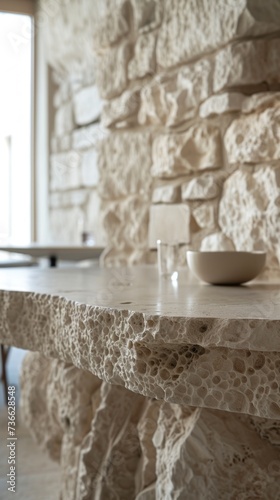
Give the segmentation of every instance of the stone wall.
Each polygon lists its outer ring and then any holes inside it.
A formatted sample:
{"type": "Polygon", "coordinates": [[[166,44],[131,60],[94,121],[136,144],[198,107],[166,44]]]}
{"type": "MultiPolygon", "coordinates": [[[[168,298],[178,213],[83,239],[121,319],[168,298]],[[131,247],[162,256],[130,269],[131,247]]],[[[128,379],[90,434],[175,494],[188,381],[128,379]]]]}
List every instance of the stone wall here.
{"type": "MultiPolygon", "coordinates": [[[[279,269],[280,257],[280,145],[280,3],[273,0],[198,0],[122,0],[91,2],[70,1],[57,2],[56,15],[46,14],[44,24],[50,60],[60,87],[55,97],[56,115],[54,136],[52,142],[50,207],[54,234],[71,240],[79,214],[84,210],[90,226],[101,236],[104,227],[107,241],[105,260],[107,265],[147,261],[158,234],[164,230],[167,239],[177,224],[176,239],[183,244],[182,256],[186,248],[251,250],[267,248],[268,254],[268,267],[274,271],[279,269]]],[[[47,12],[48,0],[41,0],[41,10],[47,12]]]]}

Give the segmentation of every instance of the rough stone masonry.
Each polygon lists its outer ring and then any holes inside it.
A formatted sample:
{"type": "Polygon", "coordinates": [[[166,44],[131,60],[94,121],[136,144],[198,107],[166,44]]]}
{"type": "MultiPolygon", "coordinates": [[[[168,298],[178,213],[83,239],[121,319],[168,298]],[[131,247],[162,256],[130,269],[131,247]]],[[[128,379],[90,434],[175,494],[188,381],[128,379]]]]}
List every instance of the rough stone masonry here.
{"type": "Polygon", "coordinates": [[[44,20],[42,24],[48,48],[48,57],[58,89],[54,96],[55,117],[50,164],[50,214],[53,237],[73,242],[77,237],[78,221],[83,215],[86,227],[95,231],[97,243],[106,245],[105,265],[131,264],[148,261],[158,227],[165,225],[167,238],[170,231],[168,226],[179,220],[178,238],[185,248],[253,250],[266,249],[268,253],[267,268],[270,275],[280,271],[280,245],[280,2],[271,0],[140,0],[59,1],[52,10],[49,0],[41,0],[39,9],[44,20]]]}

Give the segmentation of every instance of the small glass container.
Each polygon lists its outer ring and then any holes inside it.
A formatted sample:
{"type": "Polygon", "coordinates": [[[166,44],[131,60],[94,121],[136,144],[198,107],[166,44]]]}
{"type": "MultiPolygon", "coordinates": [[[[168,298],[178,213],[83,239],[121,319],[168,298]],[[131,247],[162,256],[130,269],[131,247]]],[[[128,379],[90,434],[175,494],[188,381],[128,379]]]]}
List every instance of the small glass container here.
{"type": "Polygon", "coordinates": [[[175,280],[178,278],[178,272],[179,250],[179,244],[177,243],[171,244],[162,242],[161,240],[157,240],[157,249],[158,269],[159,275],[175,280]]]}

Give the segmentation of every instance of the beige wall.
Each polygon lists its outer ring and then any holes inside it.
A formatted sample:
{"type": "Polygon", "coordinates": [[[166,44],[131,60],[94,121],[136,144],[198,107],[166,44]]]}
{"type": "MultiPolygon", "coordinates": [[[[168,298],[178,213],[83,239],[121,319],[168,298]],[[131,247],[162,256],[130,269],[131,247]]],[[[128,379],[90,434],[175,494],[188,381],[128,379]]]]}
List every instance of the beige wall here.
{"type": "MultiPolygon", "coordinates": [[[[274,24],[280,17],[276,2],[268,1],[264,10],[261,2],[232,1],[156,0],[114,0],[114,9],[111,2],[102,1],[93,3],[87,0],[81,3],[74,1],[58,8],[55,15],[49,12],[43,27],[48,48],[48,54],[59,88],[54,101],[56,112],[50,167],[50,212],[53,235],[68,241],[78,238],[77,229],[83,213],[88,228],[94,230],[101,243],[106,242],[107,253],[105,260],[108,265],[126,262],[132,264],[149,259],[150,250],[159,234],[168,238],[171,234],[182,243],[182,260],[186,248],[251,250],[265,248],[268,252],[268,268],[278,271],[280,262],[279,237],[279,186],[280,46],[279,25],[274,24]]],[[[46,8],[47,0],[42,0],[41,9],[46,8]]]]}

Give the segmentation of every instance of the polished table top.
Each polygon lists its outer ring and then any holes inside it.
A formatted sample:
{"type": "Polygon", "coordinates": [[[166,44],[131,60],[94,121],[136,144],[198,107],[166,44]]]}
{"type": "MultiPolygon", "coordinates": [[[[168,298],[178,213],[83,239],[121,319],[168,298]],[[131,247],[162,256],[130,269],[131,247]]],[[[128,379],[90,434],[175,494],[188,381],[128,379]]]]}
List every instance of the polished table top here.
{"type": "MultiPolygon", "coordinates": [[[[146,316],[155,316],[164,317],[171,323],[173,318],[196,321],[207,319],[215,320],[216,328],[231,324],[236,330],[235,337],[230,344],[248,345],[267,350],[272,348],[280,353],[280,283],[254,281],[242,286],[212,286],[200,282],[186,269],[180,270],[178,282],[159,277],[155,266],[142,266],[131,268],[101,269],[96,262],[91,267],[83,268],[40,269],[0,269],[0,290],[24,291],[57,296],[89,306],[96,306],[119,310],[125,310],[140,313],[146,316]],[[245,327],[242,332],[237,326],[241,324],[245,327]],[[250,336],[246,330],[247,326],[250,331],[250,336]]],[[[199,340],[205,342],[210,333],[208,332],[198,332],[199,340]]],[[[225,345],[225,337],[221,336],[217,341],[219,345],[225,345]]]]}
{"type": "Polygon", "coordinates": [[[49,358],[56,358],[92,373],[111,384],[122,385],[134,392],[186,406],[204,407],[280,419],[280,328],[279,283],[254,282],[242,287],[226,287],[205,285],[192,278],[187,270],[179,272],[179,283],[159,278],[156,267],[136,267],[132,269],[100,269],[97,264],[87,268],[36,269],[0,269],[0,342],[7,345],[13,345],[42,353],[49,358]]]}

